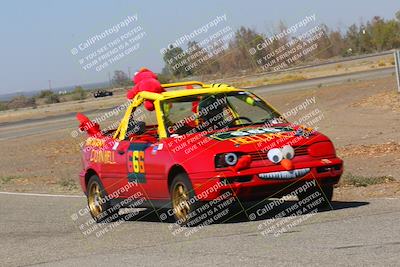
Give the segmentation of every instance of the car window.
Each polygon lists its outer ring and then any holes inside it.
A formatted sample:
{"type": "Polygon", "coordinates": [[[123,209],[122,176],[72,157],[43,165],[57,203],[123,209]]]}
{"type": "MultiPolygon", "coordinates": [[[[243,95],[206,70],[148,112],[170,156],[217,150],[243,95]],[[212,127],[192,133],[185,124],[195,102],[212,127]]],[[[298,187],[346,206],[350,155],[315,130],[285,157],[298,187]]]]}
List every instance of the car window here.
{"type": "Polygon", "coordinates": [[[187,122],[196,120],[195,116],[196,112],[197,112],[195,104],[197,99],[193,98],[189,99],[186,98],[181,101],[177,101],[173,103],[166,103],[164,106],[164,111],[168,118],[169,122],[174,124],[178,123],[184,118],[187,122]]]}
{"type": "Polygon", "coordinates": [[[146,125],[147,126],[157,126],[157,124],[156,111],[149,111],[145,108],[144,107],[143,103],[142,105],[138,106],[131,116],[131,119],[144,122],[146,125]]]}
{"type": "Polygon", "coordinates": [[[94,115],[91,115],[92,120],[100,124],[102,132],[112,132],[117,129],[121,121],[124,116],[126,110],[126,106],[120,105],[122,106],[117,106],[115,107],[111,110],[103,111],[99,112],[94,115]]]}
{"type": "Polygon", "coordinates": [[[262,100],[253,94],[246,92],[234,92],[230,93],[207,94],[170,99],[161,102],[164,115],[164,122],[168,135],[175,134],[182,135],[201,131],[222,130],[233,127],[264,123],[268,122],[277,123],[281,122],[280,115],[276,112],[262,100]]]}
{"type": "Polygon", "coordinates": [[[145,108],[143,104],[139,105],[134,111],[132,111],[128,125],[127,133],[127,137],[133,135],[139,136],[144,134],[157,135],[158,124],[157,121],[156,115],[156,111],[149,111],[145,108]]]}
{"type": "Polygon", "coordinates": [[[250,94],[239,94],[234,96],[228,96],[228,101],[230,105],[235,111],[239,116],[243,117],[248,118],[253,122],[262,122],[276,117],[275,111],[266,109],[264,104],[259,98],[254,95],[250,94]]]}

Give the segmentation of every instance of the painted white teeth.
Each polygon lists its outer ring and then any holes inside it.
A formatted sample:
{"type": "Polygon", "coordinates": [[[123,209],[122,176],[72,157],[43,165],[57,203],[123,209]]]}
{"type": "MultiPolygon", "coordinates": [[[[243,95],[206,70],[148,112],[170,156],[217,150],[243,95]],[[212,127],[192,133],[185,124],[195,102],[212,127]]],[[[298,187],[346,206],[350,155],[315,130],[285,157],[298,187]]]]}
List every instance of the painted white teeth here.
{"type": "Polygon", "coordinates": [[[263,179],[292,179],[304,176],[306,174],[310,171],[310,168],[305,168],[301,169],[297,169],[290,171],[281,171],[277,172],[263,173],[259,174],[259,177],[263,179]]]}

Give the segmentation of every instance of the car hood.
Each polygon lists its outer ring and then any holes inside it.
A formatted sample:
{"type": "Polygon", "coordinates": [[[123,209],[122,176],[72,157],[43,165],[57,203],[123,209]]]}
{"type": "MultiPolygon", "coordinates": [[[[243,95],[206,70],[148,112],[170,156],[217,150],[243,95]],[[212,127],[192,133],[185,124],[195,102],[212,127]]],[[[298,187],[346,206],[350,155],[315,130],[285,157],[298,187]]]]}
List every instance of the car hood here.
{"type": "Polygon", "coordinates": [[[173,151],[175,155],[180,154],[188,156],[199,153],[208,154],[215,154],[227,152],[253,152],[263,150],[268,150],[277,147],[282,147],[285,145],[290,145],[294,147],[310,145],[312,143],[322,141],[329,140],[326,136],[316,131],[299,126],[295,126],[286,124],[272,127],[259,126],[252,126],[230,129],[226,131],[203,132],[199,133],[191,134],[170,139],[169,149],[173,151]]]}

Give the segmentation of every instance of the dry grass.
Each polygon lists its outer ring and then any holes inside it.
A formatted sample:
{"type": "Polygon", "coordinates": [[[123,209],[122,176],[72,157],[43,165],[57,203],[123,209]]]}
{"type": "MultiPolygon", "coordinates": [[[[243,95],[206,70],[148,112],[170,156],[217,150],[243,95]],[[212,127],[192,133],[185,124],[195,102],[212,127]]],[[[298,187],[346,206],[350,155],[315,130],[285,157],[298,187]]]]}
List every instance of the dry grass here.
{"type": "Polygon", "coordinates": [[[13,176],[2,176],[4,177],[0,177],[0,186],[4,184],[7,184],[13,181],[14,180],[18,179],[21,177],[13,176]]]}
{"type": "Polygon", "coordinates": [[[337,153],[342,157],[352,157],[367,156],[374,157],[383,155],[388,154],[393,154],[400,153],[400,143],[392,142],[388,142],[383,144],[353,145],[349,145],[345,147],[339,148],[337,149],[337,153]]]}
{"type": "Polygon", "coordinates": [[[338,70],[342,68],[344,66],[341,64],[336,64],[335,69],[338,70]]]}
{"type": "Polygon", "coordinates": [[[396,112],[400,112],[400,94],[393,89],[394,90],[381,92],[362,99],[352,104],[353,107],[371,108],[375,108],[387,110],[391,110],[396,112]]]}
{"type": "Polygon", "coordinates": [[[385,61],[381,60],[378,62],[378,66],[381,67],[386,66],[386,65],[385,61]]]}
{"type": "Polygon", "coordinates": [[[61,178],[61,179],[58,183],[59,185],[69,191],[77,190],[79,188],[78,181],[76,179],[68,178],[61,178]]]}
{"type": "Polygon", "coordinates": [[[364,187],[372,185],[394,182],[396,180],[392,177],[388,176],[374,176],[368,177],[356,175],[351,174],[353,173],[348,173],[343,175],[339,184],[341,186],[347,186],[364,187]]]}

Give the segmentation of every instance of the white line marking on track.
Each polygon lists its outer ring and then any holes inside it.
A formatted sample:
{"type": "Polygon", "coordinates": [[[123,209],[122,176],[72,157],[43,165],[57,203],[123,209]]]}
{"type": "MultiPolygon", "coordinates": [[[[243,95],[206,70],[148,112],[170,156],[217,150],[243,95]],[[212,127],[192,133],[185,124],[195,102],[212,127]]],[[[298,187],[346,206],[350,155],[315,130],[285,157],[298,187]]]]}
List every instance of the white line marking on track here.
{"type": "Polygon", "coordinates": [[[0,190],[0,194],[10,195],[14,195],[31,196],[49,197],[57,197],[74,198],[81,198],[86,197],[83,195],[70,195],[52,194],[48,194],[32,193],[28,193],[10,192],[1,192],[0,190]]]}

